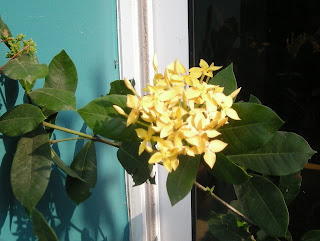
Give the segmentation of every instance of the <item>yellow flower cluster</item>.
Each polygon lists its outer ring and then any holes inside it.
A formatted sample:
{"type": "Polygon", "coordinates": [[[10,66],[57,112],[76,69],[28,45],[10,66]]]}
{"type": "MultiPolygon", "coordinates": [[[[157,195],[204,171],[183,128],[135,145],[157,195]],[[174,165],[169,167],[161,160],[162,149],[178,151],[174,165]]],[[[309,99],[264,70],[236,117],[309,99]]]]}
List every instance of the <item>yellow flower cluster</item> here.
{"type": "Polygon", "coordinates": [[[145,150],[153,154],[148,162],[151,164],[161,162],[168,171],[176,170],[179,164],[178,155],[187,155],[192,156],[204,154],[204,161],[212,168],[216,160],[216,153],[221,151],[228,145],[217,138],[221,133],[217,130],[223,125],[228,123],[228,118],[236,120],[240,120],[236,111],[232,108],[233,100],[239,92],[240,88],[236,90],[231,94],[227,96],[223,93],[224,88],[216,85],[212,85],[207,83],[213,76],[213,72],[221,68],[216,66],[212,63],[210,66],[203,60],[200,61],[200,67],[193,67],[187,71],[183,65],[177,60],[166,67],[164,75],[158,73],[158,67],[156,55],[153,62],[155,73],[153,81],[154,85],[149,85],[146,89],[150,94],[140,97],[136,92],[130,82],[126,78],[124,81],[126,85],[135,95],[127,94],[127,106],[132,109],[128,116],[119,106],[114,106],[117,112],[127,117],[127,126],[137,123],[144,127],[135,130],[138,136],[142,140],[139,150],[139,155],[145,150]]]}

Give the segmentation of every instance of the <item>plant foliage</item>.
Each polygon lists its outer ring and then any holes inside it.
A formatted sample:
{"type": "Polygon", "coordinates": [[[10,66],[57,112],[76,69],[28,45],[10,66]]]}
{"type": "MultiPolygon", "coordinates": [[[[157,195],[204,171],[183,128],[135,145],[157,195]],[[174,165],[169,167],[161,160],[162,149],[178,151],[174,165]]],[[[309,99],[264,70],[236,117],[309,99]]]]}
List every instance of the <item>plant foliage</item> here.
{"type": "MultiPolygon", "coordinates": [[[[232,64],[213,76],[213,72],[221,68],[201,60],[200,66],[186,70],[178,60],[168,66],[164,75],[158,73],[156,58],[154,62],[155,74],[154,85],[148,85],[149,95],[140,98],[134,88],[134,81],[117,80],[112,83],[109,94],[95,99],[82,108],[77,110],[75,94],[78,82],[77,69],[64,49],[55,56],[48,67],[37,62],[33,42],[24,42],[26,46],[19,49],[19,42],[23,41],[24,35],[13,38],[7,26],[0,18],[0,37],[9,49],[11,57],[5,65],[1,67],[2,74],[15,81],[19,82],[25,91],[27,103],[15,106],[0,117],[0,132],[9,137],[18,137],[19,141],[12,161],[11,176],[11,186],[16,199],[25,207],[31,219],[35,235],[41,240],[57,240],[57,236],[44,217],[35,207],[44,194],[48,185],[52,165],[57,165],[66,175],[66,192],[77,205],[89,198],[96,184],[99,162],[96,158],[95,142],[101,142],[118,148],[117,157],[122,166],[132,177],[136,185],[147,183],[156,184],[152,168],[155,163],[161,164],[170,172],[166,181],[167,192],[172,205],[176,204],[187,196],[195,185],[216,199],[213,188],[203,187],[197,181],[198,170],[204,167],[215,178],[233,185],[238,199],[232,202],[236,210],[225,204],[233,213],[212,213],[209,223],[209,230],[218,240],[280,240],[277,238],[288,238],[289,215],[287,205],[297,196],[301,183],[300,171],[315,152],[302,137],[294,133],[279,131],[284,122],[272,109],[261,104],[257,97],[251,96],[249,102],[234,102],[239,91],[232,64]],[[48,140],[53,130],[69,132],[88,140],[76,156],[69,168],[49,146],[56,140],[48,140]],[[58,113],[67,110],[76,111],[95,135],[90,135],[55,125],[55,119],[58,113]],[[37,79],[46,78],[43,88],[33,89],[37,79]],[[274,182],[274,176],[280,176],[279,183],[274,182]]],[[[319,240],[319,230],[313,230],[304,235],[301,240],[319,240]]]]}

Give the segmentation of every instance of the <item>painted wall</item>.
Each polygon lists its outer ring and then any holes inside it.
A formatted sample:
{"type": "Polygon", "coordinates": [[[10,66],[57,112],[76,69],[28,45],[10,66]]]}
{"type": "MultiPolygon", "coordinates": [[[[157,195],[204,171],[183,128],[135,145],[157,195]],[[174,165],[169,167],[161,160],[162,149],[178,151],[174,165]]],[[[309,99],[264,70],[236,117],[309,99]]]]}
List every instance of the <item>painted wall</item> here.
{"type": "MultiPolygon", "coordinates": [[[[81,108],[91,100],[107,93],[109,88],[109,83],[119,77],[118,67],[115,63],[118,59],[116,11],[116,0],[79,1],[73,0],[66,1],[60,0],[51,1],[47,0],[34,0],[32,1],[6,1],[1,4],[0,15],[10,28],[13,35],[23,33],[34,40],[37,44],[39,62],[49,64],[52,58],[64,48],[74,62],[78,71],[77,108],[81,108]]],[[[38,204],[37,208],[42,211],[47,219],[54,228],[61,241],[107,241],[120,241],[128,240],[129,231],[128,225],[124,171],[116,159],[116,149],[108,147],[102,144],[96,144],[98,168],[98,181],[91,197],[83,203],[77,206],[68,198],[64,189],[64,175],[54,166],[48,189],[43,201],[38,204]],[[44,205],[49,201],[50,205],[44,205]]],[[[32,228],[25,215],[23,207],[14,199],[10,186],[8,174],[16,143],[0,135],[0,241],[30,241],[36,240],[32,233],[32,228]]],[[[23,103],[23,91],[19,89],[16,81],[4,79],[1,75],[0,82],[0,116],[17,103],[23,103]]],[[[58,115],[57,124],[69,128],[90,133],[77,113],[70,111],[66,111],[58,115]]],[[[61,159],[69,164],[79,149],[84,145],[84,141],[75,141],[56,145],[56,149],[60,154],[61,159]]],[[[56,139],[66,138],[71,136],[55,131],[56,139]]],[[[7,49],[0,47],[0,56],[4,56],[7,49]]],[[[39,80],[35,88],[42,88],[43,81],[39,80]]],[[[1,65],[7,60],[0,58],[1,65]]]]}

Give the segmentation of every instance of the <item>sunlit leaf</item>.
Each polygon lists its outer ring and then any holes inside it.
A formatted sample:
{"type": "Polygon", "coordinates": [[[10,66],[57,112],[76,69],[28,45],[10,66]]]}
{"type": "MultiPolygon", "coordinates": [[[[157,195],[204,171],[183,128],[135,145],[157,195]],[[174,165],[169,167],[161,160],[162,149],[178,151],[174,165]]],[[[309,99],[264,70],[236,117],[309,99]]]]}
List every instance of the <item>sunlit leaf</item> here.
{"type": "Polygon", "coordinates": [[[172,171],[168,176],[166,184],[168,195],[172,206],[174,205],[184,198],[192,190],[193,184],[196,179],[197,172],[200,162],[200,156],[198,155],[194,157],[187,156],[183,155],[179,155],[179,165],[176,171],[172,171]]]}
{"type": "Polygon", "coordinates": [[[20,139],[18,143],[16,152],[13,161],[11,171],[11,183],[14,194],[18,201],[28,209],[32,210],[41,198],[43,195],[47,187],[51,171],[51,156],[48,135],[41,126],[35,130],[27,134],[20,139]]]}
{"type": "Polygon", "coordinates": [[[223,69],[216,74],[209,82],[209,84],[216,85],[220,85],[218,86],[224,87],[224,93],[227,95],[231,94],[233,91],[237,89],[237,84],[235,76],[233,70],[233,65],[232,62],[229,66],[223,69]]]}
{"type": "Polygon", "coordinates": [[[77,85],[78,80],[76,67],[71,59],[65,51],[66,50],[62,50],[60,53],[53,58],[49,65],[49,70],[48,74],[45,79],[44,89],[45,88],[50,88],[66,90],[74,93],[76,91],[77,85]]]}
{"type": "Polygon", "coordinates": [[[44,108],[47,109],[56,111],[65,110],[76,110],[76,101],[75,96],[72,92],[65,90],[56,89],[48,88],[40,88],[42,89],[37,89],[31,92],[29,95],[33,102],[39,106],[44,108]]]}
{"type": "Polygon", "coordinates": [[[126,85],[125,85],[123,80],[117,80],[112,82],[111,81],[110,88],[110,93],[109,91],[108,95],[114,94],[123,95],[132,94],[133,96],[133,92],[126,87],[126,85]]]}
{"type": "Polygon", "coordinates": [[[123,143],[119,149],[117,153],[117,156],[119,161],[123,167],[127,172],[127,173],[131,175],[135,184],[135,186],[140,185],[147,181],[149,179],[150,183],[155,184],[155,179],[150,176],[151,174],[152,169],[148,163],[149,158],[150,160],[150,154],[147,152],[143,152],[140,156],[138,153],[140,143],[123,143]]]}
{"type": "Polygon", "coordinates": [[[35,129],[45,118],[40,109],[39,108],[29,104],[22,104],[15,107],[4,114],[0,118],[0,132],[8,136],[12,137],[22,135],[31,131],[35,129]]]}
{"type": "Polygon", "coordinates": [[[241,119],[240,121],[236,120],[229,119],[229,124],[225,125],[219,130],[222,134],[222,138],[228,145],[224,151],[225,154],[234,154],[247,153],[247,152],[258,148],[264,145],[272,138],[283,123],[283,122],[273,110],[265,106],[257,104],[251,103],[237,103],[232,106],[237,112],[241,119]]]}
{"type": "Polygon", "coordinates": [[[134,129],[139,128],[135,125],[130,125],[128,128],[126,125],[126,117],[119,115],[113,107],[113,105],[119,106],[126,111],[129,112],[129,108],[126,105],[126,95],[108,95],[103,97],[98,98],[92,101],[88,105],[77,111],[81,116],[85,122],[95,133],[110,139],[115,140],[126,142],[131,141],[137,141],[139,140],[134,129]]]}
{"type": "Polygon", "coordinates": [[[302,169],[307,162],[315,153],[315,151],[311,149],[307,142],[300,136],[294,133],[286,132],[278,132],[267,144],[260,148],[247,153],[243,153],[228,155],[227,157],[231,160],[239,165],[244,167],[264,174],[275,175],[281,176],[290,174],[298,171],[302,169]]]}
{"type": "Polygon", "coordinates": [[[251,178],[252,176],[247,174],[246,171],[234,163],[230,160],[224,155],[220,153],[218,154],[217,155],[217,159],[215,164],[213,168],[212,169],[207,166],[207,170],[213,175],[217,178],[229,183],[237,185],[239,185],[251,178]]]}
{"type": "Polygon", "coordinates": [[[256,224],[262,229],[269,235],[275,237],[285,237],[287,230],[289,222],[289,217],[288,210],[281,192],[274,184],[265,177],[257,176],[253,176],[253,177],[241,185],[235,187],[236,194],[246,215],[256,224]]]}
{"type": "Polygon", "coordinates": [[[84,182],[76,178],[72,177],[68,175],[66,179],[66,187],[67,193],[72,200],[77,204],[79,204],[87,199],[91,196],[91,189],[94,188],[97,180],[97,174],[96,153],[94,143],[90,141],[82,148],[76,156],[72,163],[70,167],[83,179],[86,181],[84,182]]]}
{"type": "Polygon", "coordinates": [[[48,73],[48,67],[44,64],[38,64],[33,61],[29,56],[25,55],[22,55],[12,60],[7,64],[5,66],[3,69],[4,76],[5,75],[11,79],[18,80],[24,80],[28,82],[29,84],[33,84],[37,79],[44,78],[48,73]]]}

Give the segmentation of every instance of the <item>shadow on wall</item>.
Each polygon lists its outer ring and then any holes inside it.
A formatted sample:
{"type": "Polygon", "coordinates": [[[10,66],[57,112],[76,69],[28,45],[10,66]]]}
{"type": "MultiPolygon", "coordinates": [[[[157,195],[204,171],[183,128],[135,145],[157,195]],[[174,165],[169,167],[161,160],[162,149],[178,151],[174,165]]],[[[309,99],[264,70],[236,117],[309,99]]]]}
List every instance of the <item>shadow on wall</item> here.
{"type": "MultiPolygon", "coordinates": [[[[85,221],[85,229],[71,220],[76,211],[77,207],[66,194],[65,189],[65,174],[60,171],[55,165],[53,165],[48,187],[45,194],[36,207],[44,216],[50,225],[55,231],[60,241],[74,241],[73,236],[81,237],[81,241],[107,241],[106,228],[101,226],[102,221],[110,231],[111,236],[115,235],[116,229],[113,224],[115,216],[111,209],[106,197],[108,188],[104,184],[112,185],[112,176],[103,178],[99,180],[94,190],[98,195],[92,195],[92,198],[83,204],[85,207],[82,215],[85,221]]],[[[36,241],[37,239],[34,235],[32,229],[32,225],[27,216],[23,207],[15,198],[10,185],[10,171],[13,158],[19,138],[9,138],[0,134],[0,143],[3,142],[3,146],[0,146],[1,150],[5,153],[0,163],[0,237],[0,241],[14,240],[15,241],[36,241]],[[7,227],[11,229],[7,233],[7,227]]],[[[18,98],[19,90],[17,81],[13,81],[0,75],[0,84],[2,88],[0,90],[0,115],[14,106],[18,98]]],[[[75,155],[84,145],[84,140],[78,140],[75,144],[75,155]]],[[[123,232],[123,241],[129,241],[129,226],[128,223],[123,232]]],[[[60,154],[58,146],[54,146],[56,153],[60,154]]],[[[85,132],[87,126],[83,125],[81,131],[85,132]]]]}

